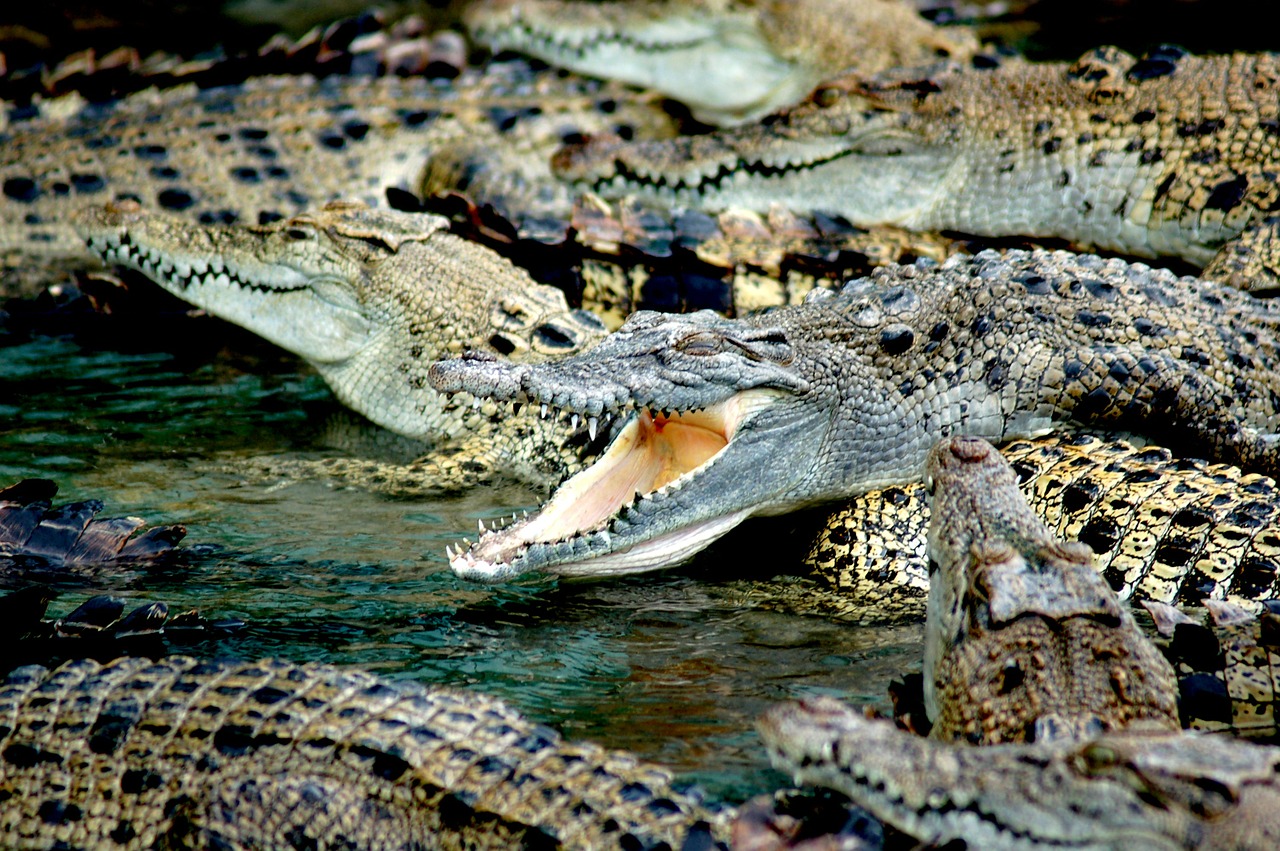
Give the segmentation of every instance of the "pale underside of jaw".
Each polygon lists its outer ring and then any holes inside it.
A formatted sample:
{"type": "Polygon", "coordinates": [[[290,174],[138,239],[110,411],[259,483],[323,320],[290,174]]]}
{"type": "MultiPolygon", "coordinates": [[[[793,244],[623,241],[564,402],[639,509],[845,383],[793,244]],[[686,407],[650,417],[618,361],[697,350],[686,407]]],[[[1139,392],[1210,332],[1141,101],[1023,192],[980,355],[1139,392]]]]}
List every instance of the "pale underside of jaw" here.
{"type": "Polygon", "coordinates": [[[698,412],[663,415],[639,410],[623,427],[603,456],[587,469],[563,483],[539,512],[506,528],[483,531],[477,542],[450,554],[450,568],[462,578],[495,582],[534,569],[576,577],[631,574],[673,565],[686,560],[729,531],[752,513],[751,507],[697,520],[665,533],[613,549],[615,526],[627,513],[657,495],[669,495],[693,482],[731,441],[739,426],[753,413],[773,403],[778,394],[770,390],[748,390],[698,412]],[[570,545],[577,539],[592,539],[594,554],[558,556],[543,564],[521,565],[526,552],[541,545],[570,545]]]}

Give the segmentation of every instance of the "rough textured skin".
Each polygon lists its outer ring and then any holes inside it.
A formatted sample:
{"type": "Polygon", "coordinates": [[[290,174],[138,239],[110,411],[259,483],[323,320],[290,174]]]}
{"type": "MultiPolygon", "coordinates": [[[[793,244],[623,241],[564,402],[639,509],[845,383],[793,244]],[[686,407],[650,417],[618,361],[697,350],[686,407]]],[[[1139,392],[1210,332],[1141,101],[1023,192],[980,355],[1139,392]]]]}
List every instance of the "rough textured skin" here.
{"type": "MultiPolygon", "coordinates": [[[[594,444],[590,428],[565,447],[562,426],[498,417],[492,404],[477,410],[444,398],[424,384],[423,375],[431,360],[476,349],[521,362],[583,351],[600,340],[605,330],[591,313],[569,309],[561,289],[535,283],[528,272],[477,242],[451,234],[441,216],[373,209],[351,202],[336,202],[266,226],[202,226],[172,214],[149,212],[128,201],[83,209],[74,223],[91,248],[109,263],[140,271],[180,298],[253,331],[309,361],[329,383],[340,400],[375,423],[416,439],[452,439],[427,457],[402,466],[337,456],[320,462],[268,462],[268,476],[291,478],[324,475],[403,497],[459,489],[498,476],[513,477],[547,490],[580,467],[582,454],[594,444]]],[[[644,303],[679,309],[668,287],[730,312],[801,300],[805,293],[876,265],[932,249],[945,258],[953,249],[946,242],[838,227],[822,232],[811,222],[788,216],[724,215],[694,236],[681,236],[682,255],[662,257],[624,249],[613,226],[628,224],[625,204],[618,214],[585,200],[571,218],[579,245],[549,248],[562,273],[579,276],[582,302],[621,323],[618,313],[644,303]],[[814,258],[800,266],[800,254],[814,258]]],[[[663,228],[648,220],[646,233],[656,238],[663,228]]]]}
{"type": "MultiPolygon", "coordinates": [[[[627,569],[650,569],[679,561],[750,514],[774,514],[920,478],[925,454],[939,437],[961,433],[1001,440],[1034,435],[1066,421],[1103,429],[1158,429],[1162,442],[1267,474],[1279,469],[1276,307],[1232,290],[1144,266],[1058,252],[982,253],[973,258],[881,270],[833,295],[735,321],[704,312],[681,317],[639,313],[592,351],[551,363],[513,366],[477,356],[433,365],[428,378],[436,389],[554,407],[591,416],[618,413],[630,423],[620,434],[648,445],[661,445],[669,423],[705,424],[704,436],[719,430],[721,448],[672,467],[649,491],[618,482],[619,505],[593,513],[573,529],[565,513],[578,487],[616,468],[599,463],[563,485],[539,517],[486,536],[451,562],[463,576],[494,580],[535,568],[592,572],[591,560],[628,550],[627,569]]],[[[619,437],[606,457],[615,461],[636,459],[619,437]]]]}
{"type": "Polygon", "coordinates": [[[1099,48],[1071,64],[1007,61],[991,69],[946,66],[891,72],[879,77],[850,76],[821,88],[805,103],[748,128],[666,141],[624,143],[604,138],[557,155],[560,174],[606,196],[630,193],[699,208],[745,207],[762,210],[776,202],[798,211],[821,210],[844,215],[857,225],[896,224],[919,229],[1064,238],[1077,245],[1145,257],[1177,257],[1204,267],[1203,276],[1257,291],[1280,287],[1279,193],[1276,177],[1280,170],[1280,58],[1273,54],[1196,57],[1165,47],[1139,60],[1114,48],[1099,48]]]}
{"type": "Polygon", "coordinates": [[[981,438],[959,437],[941,441],[929,454],[924,475],[932,494],[928,543],[930,578],[924,661],[924,698],[933,738],[975,744],[1046,741],[1124,729],[1179,730],[1174,674],[1168,662],[1141,632],[1128,609],[1094,569],[1092,552],[1082,544],[1062,542],[1039,519],[1018,489],[1016,474],[993,446],[981,438]]]}
{"type": "Polygon", "coordinates": [[[1207,849],[1265,851],[1280,842],[1280,750],[1218,736],[1183,733],[1115,733],[1084,741],[974,747],[942,743],[903,733],[887,721],[871,720],[828,696],[778,706],[766,714],[758,726],[776,767],[802,782],[836,789],[881,819],[925,844],[941,846],[959,840],[965,847],[996,851],[1041,851],[1046,847],[1082,849],[1207,849]]]}
{"type": "Polygon", "coordinates": [[[114,564],[152,560],[171,555],[186,533],[185,527],[178,525],[145,528],[145,520],[137,517],[97,518],[103,507],[102,501],[90,500],[69,503],[53,509],[52,500],[57,491],[57,484],[47,479],[27,479],[0,489],[0,571],[17,560],[36,559],[59,566],[114,564]]]}
{"type": "Polygon", "coordinates": [[[585,192],[570,207],[540,210],[522,180],[509,179],[519,171],[505,167],[491,147],[456,144],[432,159],[433,166],[449,156],[462,157],[462,176],[450,174],[433,188],[458,200],[455,190],[465,190],[472,199],[459,211],[448,209],[443,201],[436,205],[451,216],[459,233],[491,247],[569,293],[571,302],[597,313],[613,331],[636,309],[685,312],[706,308],[732,316],[783,304],[798,304],[813,287],[836,287],[879,266],[925,258],[941,261],[958,253],[975,253],[991,243],[890,227],[859,228],[825,215],[797,215],[778,207],[763,215],[747,210],[728,210],[713,216],[695,211],[670,212],[624,199],[611,203],[585,192]],[[502,216],[491,224],[483,218],[496,209],[502,216]],[[480,227],[456,224],[480,219],[480,227]]]}
{"type": "Polygon", "coordinates": [[[562,291],[535,283],[525,272],[488,249],[448,233],[446,221],[437,216],[372,209],[360,204],[339,202],[265,226],[201,226],[171,215],[149,213],[131,201],[86,209],[77,217],[77,227],[92,248],[109,262],[142,271],[175,295],[259,334],[311,362],[343,402],[376,423],[404,435],[425,440],[460,439],[432,464],[419,465],[424,487],[455,487],[496,475],[510,475],[548,488],[577,466],[584,443],[566,447],[563,430],[539,421],[517,423],[460,399],[448,400],[425,385],[425,371],[433,359],[477,349],[523,362],[587,348],[604,336],[604,327],[589,312],[569,310],[562,291]]]}
{"type": "Polygon", "coordinates": [[[1202,730],[1227,732],[1244,737],[1280,740],[1280,600],[1267,600],[1258,612],[1250,611],[1232,603],[1206,600],[1204,609],[1192,613],[1153,601],[1143,603],[1151,613],[1161,637],[1158,642],[1173,665],[1179,681],[1179,707],[1184,726],[1202,730]]]}
{"type": "Polygon", "coordinates": [[[855,64],[864,74],[951,57],[965,62],[978,48],[973,34],[960,28],[941,30],[921,18],[908,4],[895,0],[679,0],[675,2],[619,2],[589,3],[558,0],[485,0],[468,7],[464,17],[473,38],[495,50],[513,49],[579,72],[621,80],[658,90],[688,105],[697,119],[720,126],[745,122],[799,101],[816,85],[855,64]]]}
{"type": "Polygon", "coordinates": [[[587,848],[680,847],[685,839],[710,849],[726,833],[725,814],[712,814],[693,797],[672,791],[667,773],[621,752],[563,742],[553,730],[531,723],[503,704],[484,695],[391,682],[365,673],[269,660],[251,663],[208,663],[180,656],[160,660],[122,659],[105,666],[84,660],[53,671],[32,667],[17,670],[0,689],[0,843],[9,848],[99,847],[322,848],[587,848]]]}
{"type": "MultiPolygon", "coordinates": [[[[1280,494],[1273,479],[1225,465],[1173,458],[1168,450],[1083,434],[1056,434],[1044,438],[1009,442],[1000,447],[1016,474],[1024,496],[1056,537],[1078,540],[1091,548],[1096,568],[1122,600],[1132,598],[1182,605],[1200,604],[1205,598],[1256,601],[1280,596],[1280,494]]],[[[919,617],[928,587],[926,533],[929,517],[928,494],[920,482],[869,492],[836,509],[824,523],[805,561],[804,582],[787,591],[781,605],[848,619],[861,620],[919,617]]]]}
{"type": "Polygon", "coordinates": [[[609,131],[663,137],[672,131],[668,117],[645,98],[618,86],[567,77],[554,71],[534,72],[518,61],[466,72],[452,83],[415,78],[257,77],[237,86],[199,90],[192,86],[141,92],[108,104],[91,104],[72,96],[42,103],[33,114],[0,126],[0,292],[11,295],[28,293],[34,284],[55,280],[59,268],[81,268],[93,259],[70,225],[74,212],[112,200],[135,199],[148,209],[166,210],[203,223],[261,223],[275,221],[340,197],[386,207],[388,190],[405,197],[418,189],[429,154],[459,139],[528,151],[526,162],[546,176],[546,153],[570,134],[609,131]]]}

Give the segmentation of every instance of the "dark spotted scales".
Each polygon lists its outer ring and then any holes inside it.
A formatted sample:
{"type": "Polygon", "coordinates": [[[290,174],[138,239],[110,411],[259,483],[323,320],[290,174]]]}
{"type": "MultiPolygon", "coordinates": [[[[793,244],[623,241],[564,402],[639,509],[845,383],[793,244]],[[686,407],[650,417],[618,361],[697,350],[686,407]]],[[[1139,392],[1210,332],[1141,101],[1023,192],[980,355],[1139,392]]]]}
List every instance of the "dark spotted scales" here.
{"type": "Polygon", "coordinates": [[[724,817],[703,809],[695,798],[673,791],[667,774],[626,754],[563,742],[554,731],[526,720],[501,703],[481,695],[386,681],[366,673],[270,660],[251,663],[221,663],[169,656],[158,662],[127,657],[106,665],[80,660],[51,671],[33,666],[16,670],[0,689],[0,847],[97,848],[209,847],[214,848],[603,848],[678,847],[687,839],[697,847],[716,848],[724,817]]]}

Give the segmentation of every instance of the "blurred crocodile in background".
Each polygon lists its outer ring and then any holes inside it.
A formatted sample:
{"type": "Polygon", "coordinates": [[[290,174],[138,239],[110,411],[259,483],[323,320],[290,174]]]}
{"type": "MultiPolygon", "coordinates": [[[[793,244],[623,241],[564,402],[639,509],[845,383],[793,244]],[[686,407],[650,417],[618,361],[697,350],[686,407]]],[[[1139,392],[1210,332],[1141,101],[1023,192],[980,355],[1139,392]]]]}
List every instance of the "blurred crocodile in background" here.
{"type": "Polygon", "coordinates": [[[414,199],[431,153],[458,139],[528,150],[527,168],[547,174],[547,154],[568,137],[600,130],[661,137],[674,131],[670,116],[647,96],[622,87],[529,68],[526,63],[512,60],[465,72],[454,80],[388,77],[259,77],[234,86],[199,89],[189,84],[163,90],[146,90],[109,103],[90,103],[72,94],[13,112],[0,130],[0,273],[5,295],[28,294],[60,274],[97,263],[72,228],[72,216],[85,207],[126,200],[205,224],[270,223],[341,197],[387,208],[393,199],[414,199]]]}
{"type": "Polygon", "coordinates": [[[1280,171],[1280,57],[1272,54],[1197,57],[1165,46],[1139,59],[1114,48],[1098,48],[1071,64],[1007,60],[970,68],[954,63],[867,76],[855,73],[820,86],[806,102],[745,127],[669,140],[622,141],[601,137],[556,154],[561,176],[606,197],[632,195],[686,207],[767,209],[769,205],[841,215],[860,226],[891,224],[917,229],[1064,238],[1076,246],[1149,258],[1178,258],[1203,269],[1201,276],[1259,292],[1280,287],[1280,195],[1276,178],[1280,171]]]}
{"type": "Polygon", "coordinates": [[[937,27],[925,20],[908,4],[891,0],[683,0],[676,2],[582,2],[555,0],[482,0],[464,9],[464,22],[475,40],[493,49],[515,50],[580,73],[620,80],[663,92],[688,106],[697,120],[716,125],[741,124],[802,100],[818,84],[855,64],[863,74],[949,58],[965,62],[977,52],[977,38],[963,26],[937,27]]]}

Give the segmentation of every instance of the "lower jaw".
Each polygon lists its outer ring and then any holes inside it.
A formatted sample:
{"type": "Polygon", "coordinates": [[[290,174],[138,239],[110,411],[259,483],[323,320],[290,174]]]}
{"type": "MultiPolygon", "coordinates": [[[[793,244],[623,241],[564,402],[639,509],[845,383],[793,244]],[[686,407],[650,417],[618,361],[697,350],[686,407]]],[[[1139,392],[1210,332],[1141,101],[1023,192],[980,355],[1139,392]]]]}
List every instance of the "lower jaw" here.
{"type": "Polygon", "coordinates": [[[750,516],[751,510],[745,509],[731,514],[713,518],[682,528],[675,532],[619,550],[578,562],[542,567],[543,572],[580,579],[619,576],[646,572],[678,565],[686,561],[722,537],[750,516]]]}

